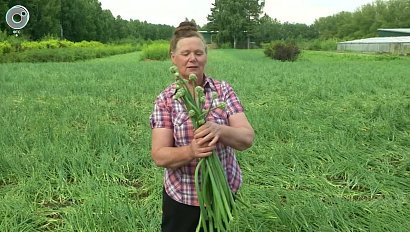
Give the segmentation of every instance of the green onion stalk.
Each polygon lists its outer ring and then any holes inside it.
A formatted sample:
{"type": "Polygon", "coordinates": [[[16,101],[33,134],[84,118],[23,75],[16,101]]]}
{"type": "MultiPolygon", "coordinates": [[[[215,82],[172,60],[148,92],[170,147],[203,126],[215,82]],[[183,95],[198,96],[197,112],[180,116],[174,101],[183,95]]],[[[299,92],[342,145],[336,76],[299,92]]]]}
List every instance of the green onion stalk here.
{"type": "MultiPolygon", "coordinates": [[[[228,231],[231,222],[237,214],[237,205],[235,201],[235,197],[229,186],[221,161],[214,150],[211,155],[199,160],[195,170],[195,186],[200,207],[200,217],[196,231],[200,231],[201,227],[205,232],[212,231],[228,231]]],[[[188,80],[181,77],[176,67],[172,66],[169,70],[175,77],[177,91],[174,96],[174,100],[181,100],[186,109],[195,129],[204,124],[209,113],[214,109],[211,102],[209,109],[202,109],[205,101],[204,89],[200,86],[195,85],[197,78],[195,74],[190,74],[188,80]],[[191,93],[188,87],[189,81],[194,89],[191,93]]],[[[217,92],[212,92],[212,102],[217,98],[217,92]]],[[[220,103],[216,108],[225,109],[225,103],[220,103]]]]}

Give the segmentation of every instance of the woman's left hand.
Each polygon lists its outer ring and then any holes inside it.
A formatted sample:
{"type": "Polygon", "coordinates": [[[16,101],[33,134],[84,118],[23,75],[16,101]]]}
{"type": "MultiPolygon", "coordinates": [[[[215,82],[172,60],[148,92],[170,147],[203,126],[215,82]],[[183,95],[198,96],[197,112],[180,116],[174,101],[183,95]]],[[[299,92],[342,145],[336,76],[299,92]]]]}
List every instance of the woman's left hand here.
{"type": "Polygon", "coordinates": [[[203,143],[209,142],[208,146],[213,146],[217,143],[220,138],[221,134],[221,125],[218,124],[214,122],[208,121],[207,122],[194,131],[194,138],[197,139],[199,144],[205,144],[203,143]]]}

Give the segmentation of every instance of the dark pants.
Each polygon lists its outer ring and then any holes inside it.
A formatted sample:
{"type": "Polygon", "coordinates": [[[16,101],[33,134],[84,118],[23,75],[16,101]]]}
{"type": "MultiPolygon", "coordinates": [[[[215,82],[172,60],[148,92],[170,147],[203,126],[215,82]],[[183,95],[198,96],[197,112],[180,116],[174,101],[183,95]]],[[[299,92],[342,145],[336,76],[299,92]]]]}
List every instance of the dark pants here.
{"type": "Polygon", "coordinates": [[[197,226],[199,222],[200,208],[196,206],[192,206],[180,203],[174,200],[170,197],[169,197],[164,188],[163,193],[163,202],[162,209],[163,213],[162,218],[162,232],[195,232],[197,226]]]}

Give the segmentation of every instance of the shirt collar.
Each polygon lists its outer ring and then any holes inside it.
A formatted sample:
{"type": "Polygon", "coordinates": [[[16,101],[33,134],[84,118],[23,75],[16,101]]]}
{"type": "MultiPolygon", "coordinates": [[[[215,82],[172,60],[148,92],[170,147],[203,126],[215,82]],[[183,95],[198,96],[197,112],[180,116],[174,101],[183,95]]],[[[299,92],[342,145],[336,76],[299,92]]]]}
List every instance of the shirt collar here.
{"type": "Polygon", "coordinates": [[[216,91],[216,89],[213,79],[212,79],[204,74],[204,81],[203,88],[205,89],[209,88],[213,91],[216,91]]]}

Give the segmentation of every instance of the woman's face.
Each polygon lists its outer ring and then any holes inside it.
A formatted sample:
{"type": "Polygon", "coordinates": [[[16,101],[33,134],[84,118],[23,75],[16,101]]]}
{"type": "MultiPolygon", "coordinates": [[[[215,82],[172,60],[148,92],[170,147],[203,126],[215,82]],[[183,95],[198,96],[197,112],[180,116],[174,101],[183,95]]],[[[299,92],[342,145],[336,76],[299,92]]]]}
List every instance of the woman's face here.
{"type": "Polygon", "coordinates": [[[178,41],[175,51],[171,55],[171,59],[174,64],[178,69],[181,76],[185,78],[188,78],[190,74],[195,73],[199,80],[203,80],[202,79],[204,72],[204,68],[206,64],[207,60],[207,56],[205,48],[205,45],[201,39],[197,37],[190,37],[188,38],[184,38],[178,41]]]}

